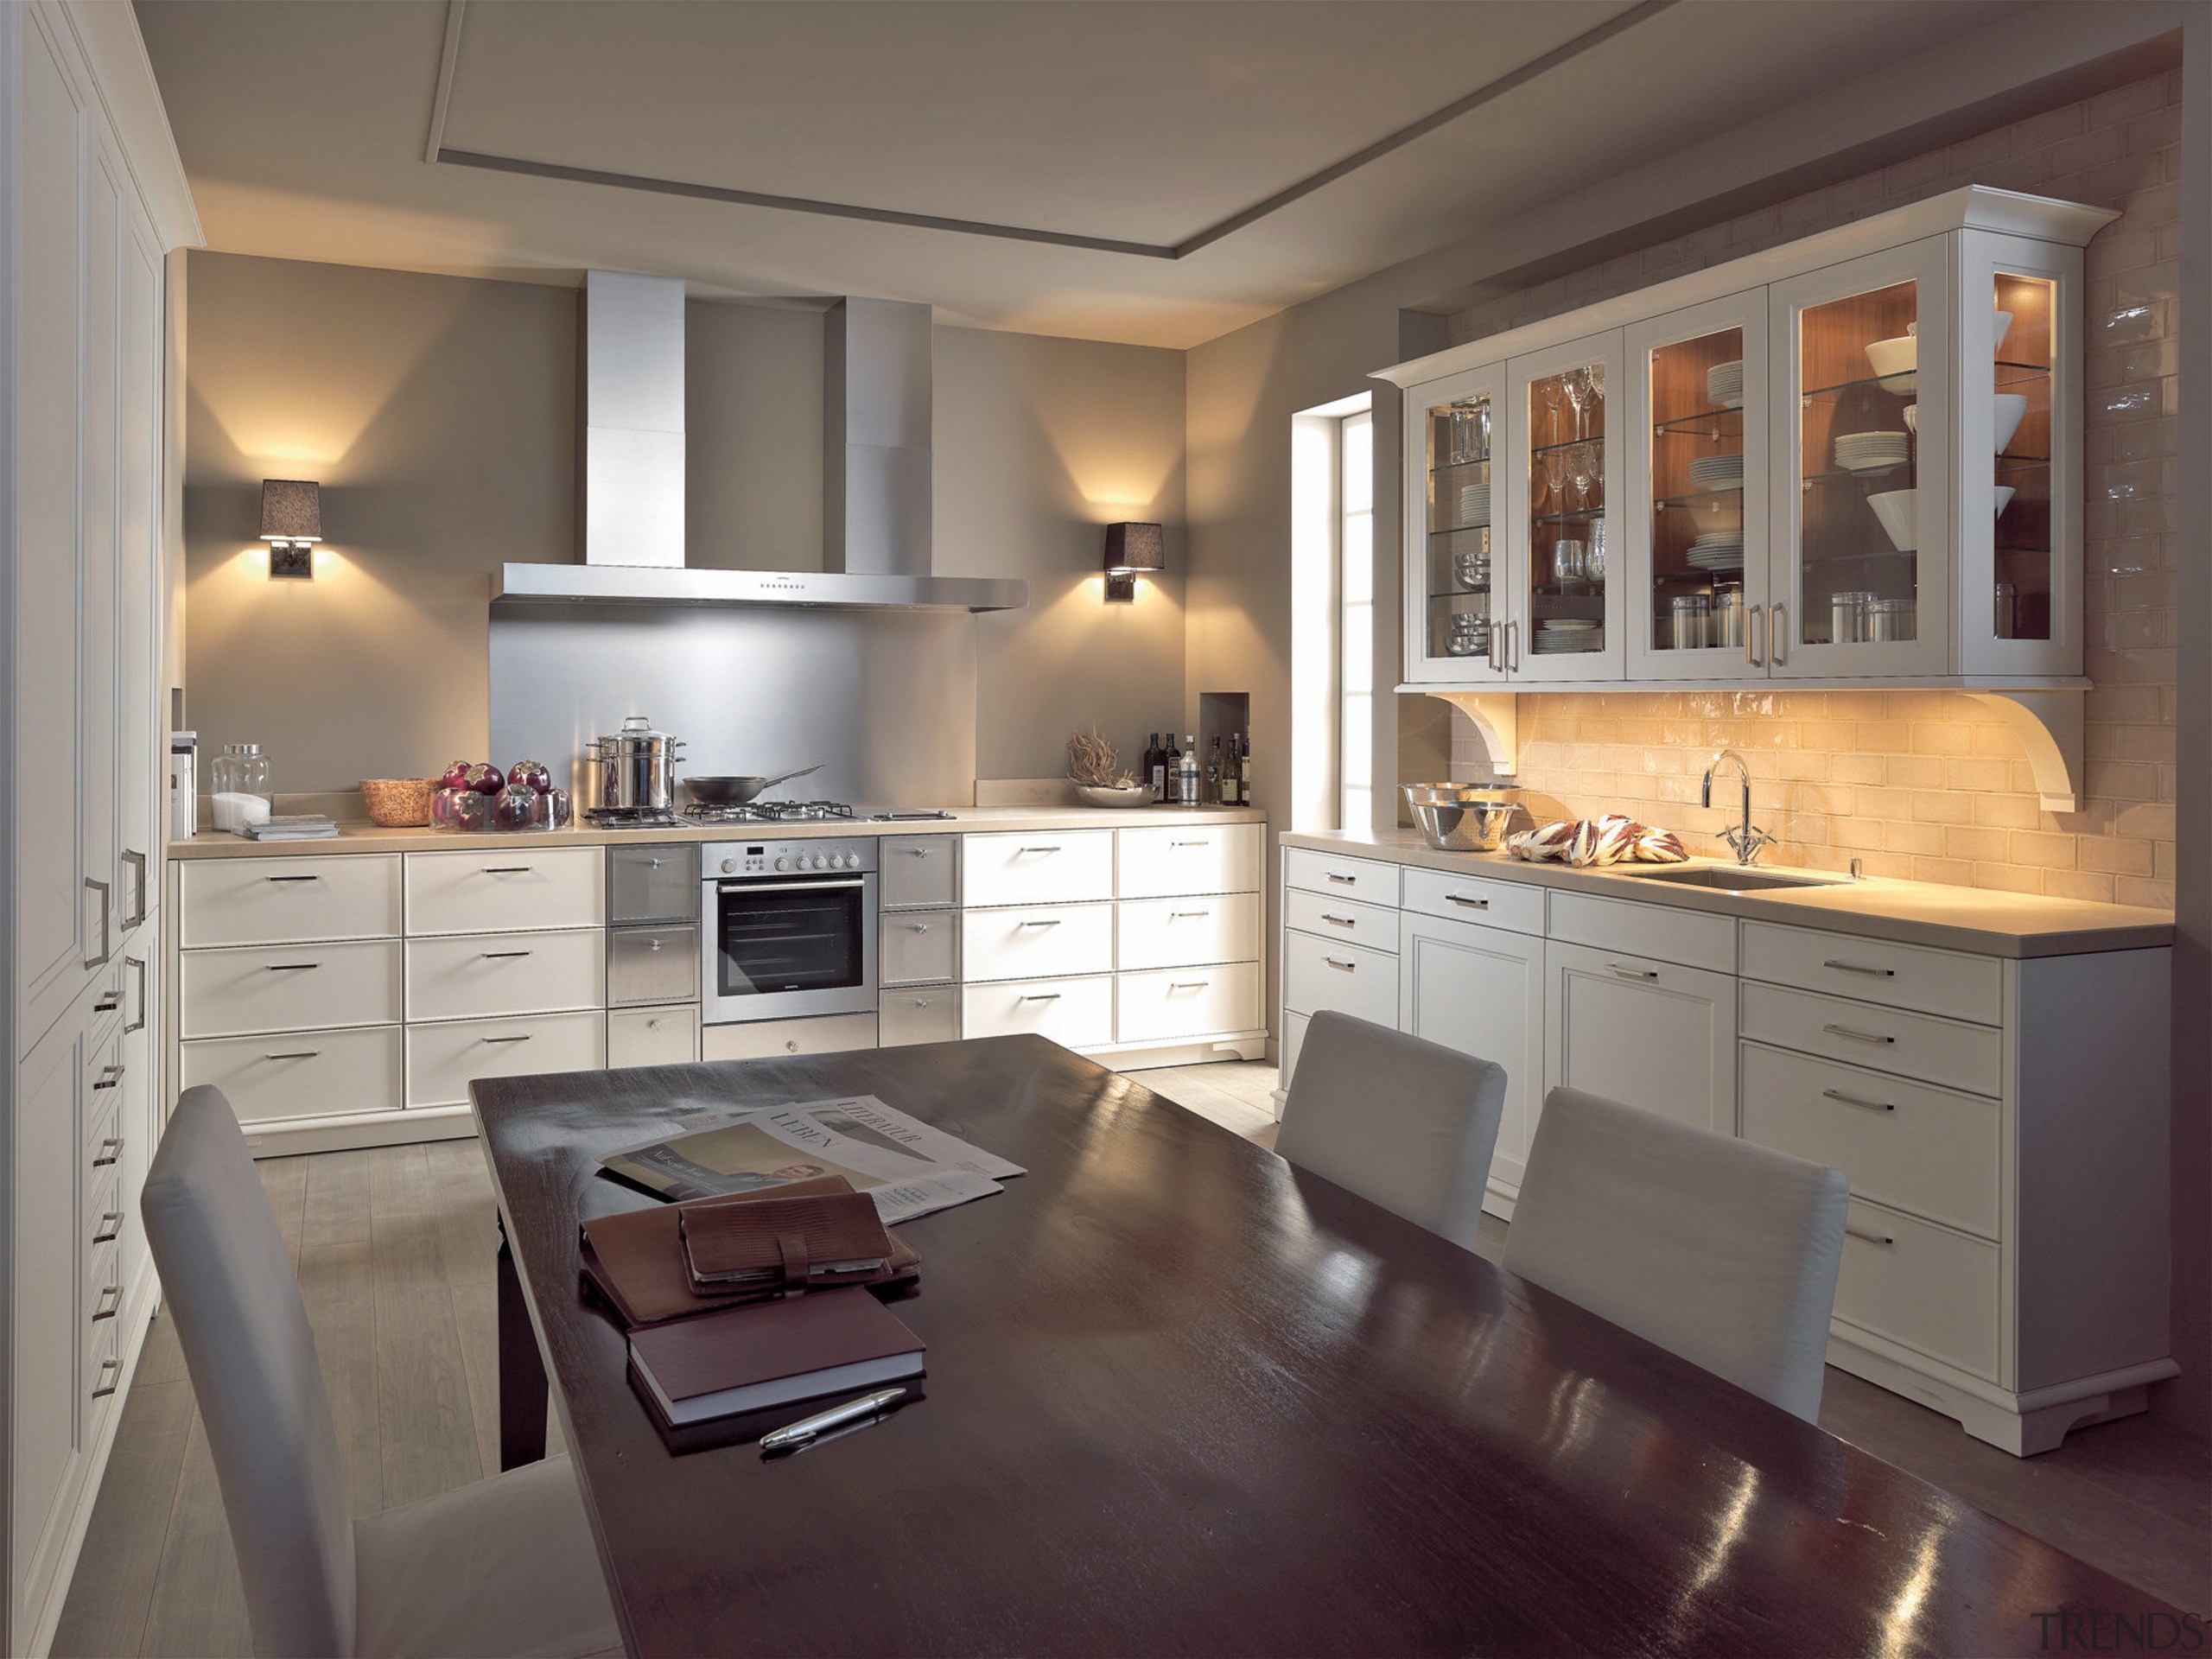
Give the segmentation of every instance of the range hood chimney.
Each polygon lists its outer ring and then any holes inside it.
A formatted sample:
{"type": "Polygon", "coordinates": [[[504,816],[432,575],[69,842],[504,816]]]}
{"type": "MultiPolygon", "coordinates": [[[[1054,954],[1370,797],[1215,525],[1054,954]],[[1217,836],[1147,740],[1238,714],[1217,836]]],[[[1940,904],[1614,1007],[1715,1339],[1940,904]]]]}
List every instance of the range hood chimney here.
{"type": "Polygon", "coordinates": [[[855,298],[838,301],[825,318],[823,569],[820,572],[693,569],[686,566],[683,283],[680,279],[592,270],[583,289],[579,484],[583,561],[571,564],[505,563],[493,582],[495,608],[556,603],[784,606],[982,612],[1025,607],[1027,582],[932,575],[931,309],[927,305],[855,298]]]}

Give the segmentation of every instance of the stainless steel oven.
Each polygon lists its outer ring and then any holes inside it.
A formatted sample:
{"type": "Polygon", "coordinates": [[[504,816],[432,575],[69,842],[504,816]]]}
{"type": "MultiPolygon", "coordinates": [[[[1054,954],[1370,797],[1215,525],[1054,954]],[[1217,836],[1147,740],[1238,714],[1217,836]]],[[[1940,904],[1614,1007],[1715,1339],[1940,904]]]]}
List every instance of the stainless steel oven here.
{"type": "Polygon", "coordinates": [[[701,980],[702,1022],[709,1025],[874,1010],[877,1003],[877,842],[872,837],[708,842],[702,851],[701,980]]]}

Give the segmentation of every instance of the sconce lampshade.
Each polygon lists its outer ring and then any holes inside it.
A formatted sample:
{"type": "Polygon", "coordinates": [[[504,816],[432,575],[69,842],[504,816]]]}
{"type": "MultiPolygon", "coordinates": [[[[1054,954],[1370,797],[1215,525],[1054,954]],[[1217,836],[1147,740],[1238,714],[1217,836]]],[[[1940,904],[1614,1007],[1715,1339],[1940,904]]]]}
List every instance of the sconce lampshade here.
{"type": "Polygon", "coordinates": [[[284,543],[311,543],[321,540],[319,485],[315,480],[264,480],[262,489],[260,539],[284,543]]]}
{"type": "Polygon", "coordinates": [[[1138,570],[1158,570],[1164,568],[1164,529],[1160,524],[1116,523],[1107,525],[1103,566],[1108,574],[1118,575],[1138,570]]]}

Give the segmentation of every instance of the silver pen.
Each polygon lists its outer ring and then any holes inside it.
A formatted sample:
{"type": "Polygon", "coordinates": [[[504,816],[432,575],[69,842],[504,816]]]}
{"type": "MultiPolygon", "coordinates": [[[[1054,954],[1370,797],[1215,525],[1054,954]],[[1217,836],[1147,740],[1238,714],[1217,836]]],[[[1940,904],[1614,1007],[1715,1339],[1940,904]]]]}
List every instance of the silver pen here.
{"type": "Polygon", "coordinates": [[[906,1397],[907,1390],[902,1386],[874,1392],[808,1417],[763,1436],[759,1443],[764,1452],[802,1446],[827,1433],[886,1411],[906,1397]]]}

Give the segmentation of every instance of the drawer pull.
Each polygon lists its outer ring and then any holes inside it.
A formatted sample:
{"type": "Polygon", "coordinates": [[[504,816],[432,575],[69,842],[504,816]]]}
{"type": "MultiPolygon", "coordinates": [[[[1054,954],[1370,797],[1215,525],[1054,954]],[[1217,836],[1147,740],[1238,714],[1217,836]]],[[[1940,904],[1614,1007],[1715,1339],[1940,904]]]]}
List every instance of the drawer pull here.
{"type": "Polygon", "coordinates": [[[1895,1103],[1870,1101],[1846,1094],[1835,1090],[1828,1089],[1822,1091],[1823,1097],[1841,1103],[1865,1109],[1894,1113],[1896,1109],[1895,1103]]]}
{"type": "Polygon", "coordinates": [[[1821,964],[1824,968],[1870,976],[1888,978],[1896,977],[1896,969],[1866,965],[1837,959],[1824,959],[1821,964]]]}
{"type": "Polygon", "coordinates": [[[104,1211],[99,1219],[104,1230],[96,1231],[92,1241],[95,1245],[111,1242],[119,1236],[124,1219],[124,1211],[104,1211]]]}
{"type": "Polygon", "coordinates": [[[925,1008],[931,1005],[931,1000],[926,998],[915,998],[913,1001],[913,1006],[918,1008],[925,1008]]]}
{"type": "Polygon", "coordinates": [[[146,996],[148,964],[145,960],[125,956],[125,964],[133,970],[137,981],[137,1012],[136,1019],[124,1024],[123,1030],[126,1033],[144,1029],[147,1024],[147,1000],[146,996]]]}
{"type": "Polygon", "coordinates": [[[118,1162],[124,1143],[122,1137],[105,1137],[99,1144],[100,1154],[92,1159],[91,1166],[97,1168],[112,1166],[118,1162]]]}
{"type": "Polygon", "coordinates": [[[1049,994],[1025,994],[1020,1000],[1026,1001],[1046,1001],[1060,1000],[1062,994],[1057,993],[1049,994]]]}
{"type": "Polygon", "coordinates": [[[1025,920],[1019,925],[1024,928],[1042,928],[1060,925],[1065,918],[1054,918],[1025,920]]]}
{"type": "Polygon", "coordinates": [[[132,913],[124,918],[125,928],[132,928],[141,925],[146,920],[148,913],[148,857],[144,853],[125,849],[121,855],[122,860],[135,868],[137,876],[135,905],[132,913]]]}
{"type": "Polygon", "coordinates": [[[103,1014],[115,1011],[120,1007],[121,993],[119,985],[113,989],[101,993],[100,999],[93,1004],[93,1013],[103,1014]]]}
{"type": "Polygon", "coordinates": [[[533,873],[534,867],[527,866],[518,867],[482,867],[482,873],[493,874],[524,874],[533,873]]]}
{"type": "Polygon", "coordinates": [[[1198,982],[1172,982],[1168,988],[1171,993],[1179,990],[1205,988],[1210,986],[1211,981],[1198,982]]]}
{"type": "Polygon", "coordinates": [[[1606,966],[1609,971],[1617,976],[1649,981],[1656,981],[1660,976],[1659,970],[1627,968],[1615,963],[1608,963],[1606,966]]]}
{"type": "Polygon", "coordinates": [[[1878,1045],[1893,1045],[1896,1040],[1895,1036],[1868,1033],[1835,1024],[1831,1023],[1823,1025],[1823,1031],[1831,1034],[1865,1043],[1878,1045]]]}
{"type": "Polygon", "coordinates": [[[1847,1235],[1878,1246],[1886,1247],[1893,1246],[1895,1241],[1892,1236],[1872,1232],[1847,1224],[1845,1229],[1847,1235]]]}
{"type": "Polygon", "coordinates": [[[532,1033],[522,1033],[499,1036],[488,1036],[480,1039],[486,1043],[498,1044],[508,1044],[525,1042],[531,1039],[532,1033]]]}
{"type": "Polygon", "coordinates": [[[1444,896],[1451,902],[1464,906],[1486,910],[1490,907],[1490,900],[1486,899],[1474,898],[1454,893],[1448,893],[1444,896]]]}
{"type": "Polygon", "coordinates": [[[1358,878],[1355,875],[1351,875],[1331,872],[1325,872],[1325,878],[1334,883],[1344,885],[1357,885],[1358,878]]]}
{"type": "Polygon", "coordinates": [[[118,1386],[121,1364],[120,1357],[110,1357],[102,1360],[99,1376],[107,1380],[96,1385],[90,1392],[90,1397],[95,1399],[112,1395],[118,1386]]]}
{"type": "Polygon", "coordinates": [[[1062,849],[1058,845],[1046,846],[1022,847],[1018,849],[1018,855],[1039,854],[1054,854],[1062,849]]]}
{"type": "Polygon", "coordinates": [[[648,860],[649,868],[658,869],[663,867],[663,861],[658,857],[652,857],[648,860]]]}
{"type": "Polygon", "coordinates": [[[320,963],[310,962],[270,964],[267,964],[267,971],[278,971],[282,972],[314,970],[319,969],[320,963]]]}
{"type": "Polygon", "coordinates": [[[96,1091],[110,1090],[118,1086],[126,1069],[120,1064],[111,1064],[103,1066],[100,1078],[93,1083],[92,1087],[96,1091]]]}
{"type": "Polygon", "coordinates": [[[1172,912],[1169,919],[1189,918],[1209,918],[1212,912],[1209,910],[1172,912]]]}
{"type": "Polygon", "coordinates": [[[904,855],[919,857],[925,857],[928,855],[928,849],[918,847],[904,847],[899,849],[904,855]]]}
{"type": "Polygon", "coordinates": [[[1342,971],[1355,972],[1357,965],[1356,962],[1343,960],[1325,956],[1323,959],[1325,964],[1342,971]]]}
{"type": "Polygon", "coordinates": [[[284,884],[317,881],[322,878],[317,874],[270,875],[264,879],[272,883],[284,884]]]}
{"type": "Polygon", "coordinates": [[[1326,924],[1345,928],[1353,928],[1357,926],[1357,918],[1344,918],[1324,912],[1319,916],[1319,919],[1326,924]]]}
{"type": "MultiPolygon", "coordinates": [[[[527,957],[533,953],[528,950],[518,950],[481,953],[483,959],[498,960],[527,957]]],[[[658,941],[654,941],[654,948],[658,949],[658,941]]]]}
{"type": "Polygon", "coordinates": [[[321,1051],[292,1051],[264,1053],[264,1061],[283,1061],[297,1060],[319,1058],[321,1051]]]}
{"type": "Polygon", "coordinates": [[[124,1288],[118,1284],[110,1284],[100,1290],[99,1301],[90,1317],[92,1323],[114,1317],[119,1310],[124,1288]]]}
{"type": "Polygon", "coordinates": [[[1211,839],[1171,842],[1171,849],[1192,847],[1205,847],[1211,845],[1211,839]]]}
{"type": "Polygon", "coordinates": [[[925,934],[930,931],[930,924],[916,922],[908,924],[910,931],[920,934],[925,934]]]}

